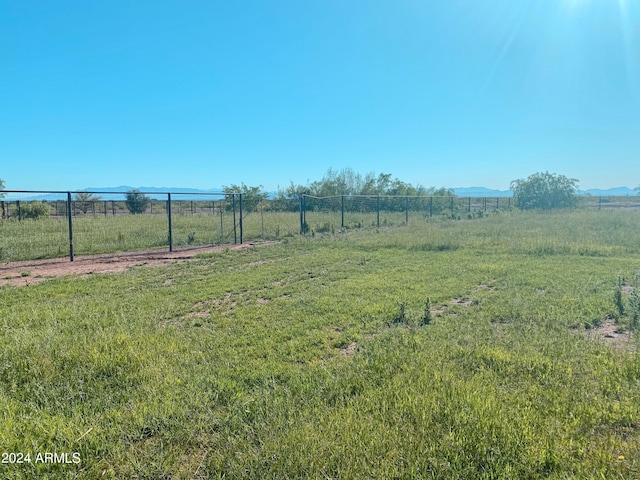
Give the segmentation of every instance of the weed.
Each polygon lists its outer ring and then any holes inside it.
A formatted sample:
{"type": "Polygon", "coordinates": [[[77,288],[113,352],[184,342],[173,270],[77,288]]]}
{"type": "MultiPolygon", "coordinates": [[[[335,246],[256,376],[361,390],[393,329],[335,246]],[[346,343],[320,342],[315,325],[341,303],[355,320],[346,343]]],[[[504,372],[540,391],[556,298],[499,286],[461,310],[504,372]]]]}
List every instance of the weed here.
{"type": "Polygon", "coordinates": [[[404,300],[398,304],[398,311],[396,315],[392,320],[393,325],[401,325],[399,324],[405,325],[409,324],[409,317],[407,309],[407,304],[404,300]]]}
{"type": "Polygon", "coordinates": [[[431,311],[432,306],[430,297],[427,297],[425,303],[424,312],[421,321],[421,325],[428,325],[432,323],[433,319],[433,315],[431,311]]]}
{"type": "Polygon", "coordinates": [[[635,275],[633,288],[629,295],[629,307],[630,325],[630,329],[637,332],[640,328],[640,272],[635,275]]]}
{"type": "Polygon", "coordinates": [[[623,277],[619,276],[618,275],[618,279],[616,287],[614,291],[614,301],[616,309],[617,318],[622,318],[625,313],[625,307],[623,299],[623,291],[624,281],[623,277]]]}

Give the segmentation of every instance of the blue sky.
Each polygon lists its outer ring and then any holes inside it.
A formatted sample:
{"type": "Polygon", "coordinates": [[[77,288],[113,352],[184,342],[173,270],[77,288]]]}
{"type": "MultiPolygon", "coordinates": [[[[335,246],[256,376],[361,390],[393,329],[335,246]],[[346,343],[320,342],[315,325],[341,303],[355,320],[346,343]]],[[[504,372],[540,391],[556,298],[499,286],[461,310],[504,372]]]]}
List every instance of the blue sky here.
{"type": "Polygon", "coordinates": [[[279,186],[316,180],[329,168],[350,167],[362,173],[389,173],[409,183],[440,187],[483,186],[507,190],[511,180],[544,170],[580,179],[580,189],[640,185],[640,0],[408,0],[174,1],[152,0],[95,2],[79,1],[0,0],[0,177],[9,189],[73,189],[117,185],[210,188],[242,182],[272,190],[279,186]]]}

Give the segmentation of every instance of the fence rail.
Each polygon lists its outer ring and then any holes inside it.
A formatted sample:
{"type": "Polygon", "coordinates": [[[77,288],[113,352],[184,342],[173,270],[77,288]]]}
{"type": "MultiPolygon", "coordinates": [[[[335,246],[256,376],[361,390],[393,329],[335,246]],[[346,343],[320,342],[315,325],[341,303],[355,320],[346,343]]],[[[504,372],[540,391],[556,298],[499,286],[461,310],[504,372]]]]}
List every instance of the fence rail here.
{"type": "MultiPolygon", "coordinates": [[[[172,251],[178,247],[244,243],[248,241],[269,240],[308,234],[342,231],[346,229],[405,225],[434,217],[459,218],[477,218],[496,211],[511,209],[516,205],[512,197],[398,196],[366,196],[344,195],[328,197],[301,196],[297,198],[268,198],[240,193],[140,192],[149,199],[139,213],[133,214],[126,201],[126,192],[20,191],[0,191],[0,262],[69,256],[72,262],[75,255],[166,248],[172,251]],[[94,198],[82,197],[90,193],[94,198]]],[[[640,209],[640,196],[614,197],[579,196],[577,209],[640,209]]]]}

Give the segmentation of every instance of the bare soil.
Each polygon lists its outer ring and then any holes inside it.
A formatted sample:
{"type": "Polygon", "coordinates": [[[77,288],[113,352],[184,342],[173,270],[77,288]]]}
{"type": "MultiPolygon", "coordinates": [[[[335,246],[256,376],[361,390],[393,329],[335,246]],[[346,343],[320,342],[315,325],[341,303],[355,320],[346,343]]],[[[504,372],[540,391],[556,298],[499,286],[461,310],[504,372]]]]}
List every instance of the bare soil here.
{"type": "Polygon", "coordinates": [[[198,254],[222,251],[226,249],[235,250],[251,249],[257,246],[272,244],[278,242],[262,242],[237,245],[225,245],[182,248],[171,252],[164,250],[153,250],[82,256],[76,256],[73,262],[66,258],[0,263],[0,287],[5,285],[26,286],[40,283],[49,279],[65,276],[86,276],[94,274],[123,272],[136,265],[155,266],[161,266],[173,263],[188,261],[198,254]]]}
{"type": "Polygon", "coordinates": [[[584,332],[587,337],[603,342],[614,347],[621,348],[627,350],[633,350],[633,346],[630,340],[630,332],[621,328],[613,319],[607,318],[597,327],[584,332]]]}

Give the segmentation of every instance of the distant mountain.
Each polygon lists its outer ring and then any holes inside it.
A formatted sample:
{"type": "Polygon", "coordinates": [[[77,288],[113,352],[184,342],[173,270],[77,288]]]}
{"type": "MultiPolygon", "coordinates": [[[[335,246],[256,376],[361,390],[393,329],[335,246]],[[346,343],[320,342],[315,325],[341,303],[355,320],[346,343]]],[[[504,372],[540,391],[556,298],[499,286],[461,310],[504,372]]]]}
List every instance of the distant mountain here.
{"type": "MultiPolygon", "coordinates": [[[[135,189],[145,193],[151,198],[155,200],[167,200],[166,193],[181,193],[180,195],[176,195],[175,200],[196,200],[203,198],[200,194],[219,194],[223,192],[223,188],[200,189],[177,187],[134,187],[122,185],[115,187],[90,187],[78,190],[73,190],[73,192],[93,192],[104,200],[124,200],[125,194],[119,194],[135,189]]],[[[11,195],[17,198],[27,198],[30,200],[50,201],[67,200],[67,193],[54,193],[52,194],[45,194],[33,195],[21,194],[11,195]]],[[[75,194],[71,197],[75,200],[75,194]]]]}
{"type": "Polygon", "coordinates": [[[602,196],[635,196],[639,193],[634,190],[627,187],[614,187],[616,188],[602,189],[595,189],[579,190],[579,194],[583,195],[602,196]]]}
{"type": "MultiPolygon", "coordinates": [[[[222,187],[207,189],[201,189],[178,187],[134,187],[121,185],[116,187],[89,187],[78,191],[94,192],[99,196],[104,193],[103,200],[123,200],[124,196],[115,193],[127,192],[135,188],[148,194],[153,200],[165,200],[167,192],[179,194],[175,196],[174,200],[195,200],[202,199],[202,194],[220,194],[224,191],[222,187]]],[[[500,190],[477,186],[471,187],[457,187],[451,188],[458,197],[512,197],[514,193],[510,190],[500,190]]],[[[625,187],[614,187],[616,188],[578,190],[578,195],[605,196],[638,196],[638,191],[625,187]]],[[[43,194],[35,196],[29,194],[28,199],[53,201],[58,200],[66,200],[66,193],[58,194],[43,194]]],[[[277,192],[267,192],[268,198],[273,198],[277,197],[277,192]]],[[[15,196],[25,198],[27,195],[17,195],[15,196]]]]}
{"type": "MultiPolygon", "coordinates": [[[[464,197],[512,197],[514,193],[510,190],[496,190],[483,187],[456,187],[452,189],[457,196],[464,197]]],[[[605,196],[634,196],[638,194],[638,192],[627,187],[614,187],[616,188],[602,189],[596,189],[578,190],[578,195],[605,196]]]]}
{"type": "MultiPolygon", "coordinates": [[[[127,192],[131,190],[136,189],[147,194],[150,198],[158,200],[166,200],[166,193],[181,193],[181,195],[177,196],[175,200],[195,200],[201,198],[199,194],[207,194],[223,193],[223,187],[207,189],[201,189],[178,187],[144,187],[119,186],[115,187],[89,187],[81,191],[104,193],[127,192]],[[182,195],[184,194],[196,194],[194,195],[182,195]]],[[[111,199],[124,199],[124,195],[117,195],[108,197],[111,199]]]]}
{"type": "Polygon", "coordinates": [[[224,191],[222,187],[207,189],[201,189],[181,187],[144,187],[119,186],[115,187],[88,187],[79,191],[104,192],[104,193],[117,192],[127,192],[131,190],[136,189],[142,192],[147,192],[152,193],[156,192],[161,193],[165,193],[169,192],[172,193],[176,192],[193,193],[220,193],[224,191]]]}
{"type": "Polygon", "coordinates": [[[512,190],[498,190],[490,189],[483,187],[473,186],[475,187],[455,187],[451,189],[457,196],[464,197],[512,197],[513,195],[512,190]]]}

